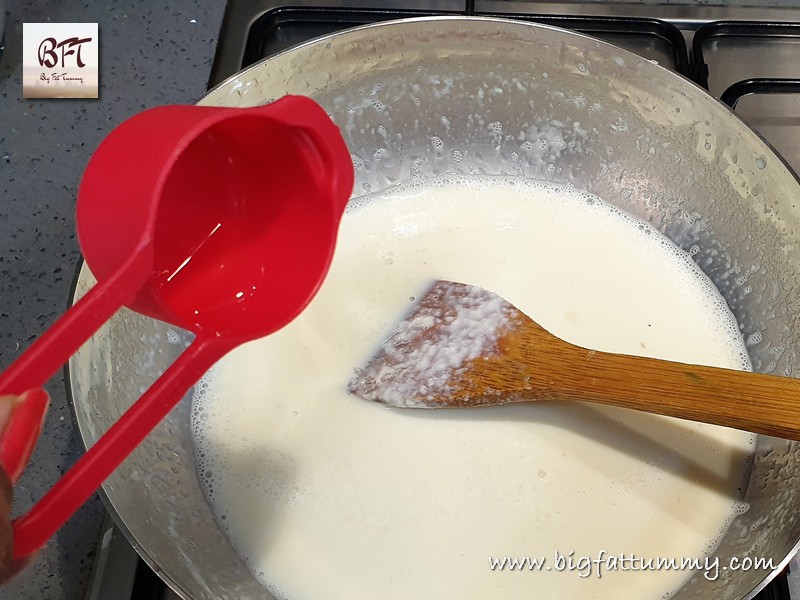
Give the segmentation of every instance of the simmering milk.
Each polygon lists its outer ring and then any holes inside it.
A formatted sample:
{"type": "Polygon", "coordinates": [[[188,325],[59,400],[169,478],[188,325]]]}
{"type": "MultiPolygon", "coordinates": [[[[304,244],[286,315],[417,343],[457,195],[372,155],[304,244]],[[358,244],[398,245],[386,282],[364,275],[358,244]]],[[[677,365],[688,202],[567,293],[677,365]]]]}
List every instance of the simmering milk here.
{"type": "Polygon", "coordinates": [[[751,368],[736,321],[712,284],[685,253],[656,231],[590,195],[571,188],[514,179],[449,179],[403,186],[351,206],[343,222],[332,270],[318,295],[300,317],[280,332],[232,352],[203,379],[194,398],[193,425],[200,477],[218,521],[254,574],[277,596],[291,600],[398,600],[619,598],[659,599],[677,590],[692,574],[689,570],[613,570],[608,562],[587,572],[585,557],[692,558],[711,554],[734,515],[746,509],[739,499],[753,444],[752,434],[625,410],[578,403],[542,403],[467,410],[394,409],[347,394],[348,381],[434,279],[448,279],[477,285],[500,294],[551,332],[572,343],[596,349],[740,369],[751,368]],[[529,561],[517,571],[497,566],[505,558],[529,561]]]}

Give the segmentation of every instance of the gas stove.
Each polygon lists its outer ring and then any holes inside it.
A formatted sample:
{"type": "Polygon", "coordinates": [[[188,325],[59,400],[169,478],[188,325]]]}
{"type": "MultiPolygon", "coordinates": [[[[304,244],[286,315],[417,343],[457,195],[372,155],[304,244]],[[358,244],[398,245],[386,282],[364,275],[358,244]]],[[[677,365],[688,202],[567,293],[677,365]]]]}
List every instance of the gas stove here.
{"type": "MultiPolygon", "coordinates": [[[[736,113],[765,138],[795,171],[800,172],[800,48],[800,8],[723,6],[699,4],[628,4],[605,1],[576,3],[543,3],[532,0],[355,0],[336,2],[298,1],[289,3],[272,0],[229,0],[221,30],[209,84],[211,88],[240,70],[278,52],[309,39],[351,27],[385,20],[432,15],[472,15],[508,18],[562,27],[594,36],[631,51],[685,76],[734,109],[736,113]]],[[[178,598],[139,557],[110,518],[106,518],[87,600],[174,600],[178,598]]],[[[800,564],[794,559],[787,570],[756,596],[757,600],[800,599],[800,564]]]]}

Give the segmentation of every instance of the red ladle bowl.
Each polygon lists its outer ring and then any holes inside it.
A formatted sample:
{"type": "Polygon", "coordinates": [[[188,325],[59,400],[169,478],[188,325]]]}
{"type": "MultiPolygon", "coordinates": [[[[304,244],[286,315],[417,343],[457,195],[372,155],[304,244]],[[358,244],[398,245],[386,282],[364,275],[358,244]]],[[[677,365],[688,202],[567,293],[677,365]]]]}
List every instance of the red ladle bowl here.
{"type": "Polygon", "coordinates": [[[14,522],[14,553],[17,558],[38,550],[149,433],[211,365],[239,344],[273,333],[293,320],[314,297],[329,269],[341,216],[352,191],[354,175],[350,155],[337,127],[318,104],[306,97],[288,96],[268,105],[242,109],[170,105],[142,112],[120,125],[102,142],[88,164],[78,191],[77,222],[79,245],[98,283],[0,376],[0,394],[17,394],[43,385],[86,339],[123,306],[196,333],[195,341],[29,512],[14,522]]]}

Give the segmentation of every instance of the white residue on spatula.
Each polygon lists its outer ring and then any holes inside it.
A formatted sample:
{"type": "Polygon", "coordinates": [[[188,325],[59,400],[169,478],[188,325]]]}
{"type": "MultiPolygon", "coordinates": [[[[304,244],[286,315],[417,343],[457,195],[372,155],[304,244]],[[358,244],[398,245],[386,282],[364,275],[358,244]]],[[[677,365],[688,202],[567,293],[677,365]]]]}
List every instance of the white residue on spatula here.
{"type": "Polygon", "coordinates": [[[428,291],[412,314],[398,325],[365,368],[357,370],[356,375],[350,383],[350,390],[369,400],[375,400],[399,407],[430,407],[434,399],[451,392],[451,384],[472,360],[495,354],[498,340],[509,330],[513,307],[498,295],[475,286],[465,286],[448,282],[438,282],[428,291]]]}

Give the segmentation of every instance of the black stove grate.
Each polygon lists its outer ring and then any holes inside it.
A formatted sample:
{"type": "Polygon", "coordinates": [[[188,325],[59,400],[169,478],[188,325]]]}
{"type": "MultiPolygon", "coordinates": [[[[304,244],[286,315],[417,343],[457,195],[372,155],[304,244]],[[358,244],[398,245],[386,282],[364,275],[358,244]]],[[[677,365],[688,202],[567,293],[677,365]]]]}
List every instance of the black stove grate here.
{"type": "Polygon", "coordinates": [[[419,10],[405,9],[333,8],[313,6],[299,7],[286,6],[251,15],[251,20],[231,17],[224,22],[208,87],[213,87],[240,70],[302,42],[348,28],[388,20],[417,17],[475,14],[479,16],[514,19],[565,28],[596,37],[632,50],[650,45],[655,55],[645,57],[656,59],[666,58],[666,66],[688,77],[692,75],[689,63],[688,53],[683,35],[674,25],[661,20],[629,17],[602,17],[547,15],[527,15],[503,13],[474,13],[470,10],[419,10]],[[235,40],[228,43],[227,38],[235,40]]]}
{"type": "Polygon", "coordinates": [[[377,22],[407,18],[434,16],[443,16],[459,14],[458,12],[436,11],[424,11],[397,9],[363,9],[353,10],[319,7],[292,8],[288,7],[269,11],[262,15],[252,24],[246,43],[241,68],[251,65],[302,42],[345,29],[377,22]]]}
{"type": "Polygon", "coordinates": [[[800,22],[773,22],[715,21],[700,27],[694,35],[692,47],[692,61],[697,81],[735,111],[770,143],[789,166],[800,172],[800,140],[792,133],[800,122],[800,64],[796,59],[800,49],[800,22]]]}
{"type": "Polygon", "coordinates": [[[633,51],[637,45],[655,42],[669,54],[672,63],[663,65],[691,79],[692,74],[689,64],[688,53],[684,37],[680,30],[672,24],[662,20],[631,17],[544,15],[487,13],[479,13],[475,16],[497,17],[537,23],[567,29],[592,36],[633,51]]]}
{"type": "Polygon", "coordinates": [[[720,101],[728,105],[730,108],[735,109],[739,101],[745,96],[757,94],[795,94],[800,93],[800,79],[786,78],[752,78],[739,81],[731,85],[724,91],[720,97],[720,101]]]}
{"type": "MultiPolygon", "coordinates": [[[[709,67],[704,53],[714,42],[724,38],[775,40],[775,39],[800,40],[800,23],[770,22],[716,21],[700,26],[693,37],[692,49],[693,77],[704,88],[709,89],[709,67]]],[[[722,93],[720,99],[732,108],[743,95],[755,93],[800,93],[800,80],[791,78],[753,78],[739,81],[733,84],[722,93]]]]}

